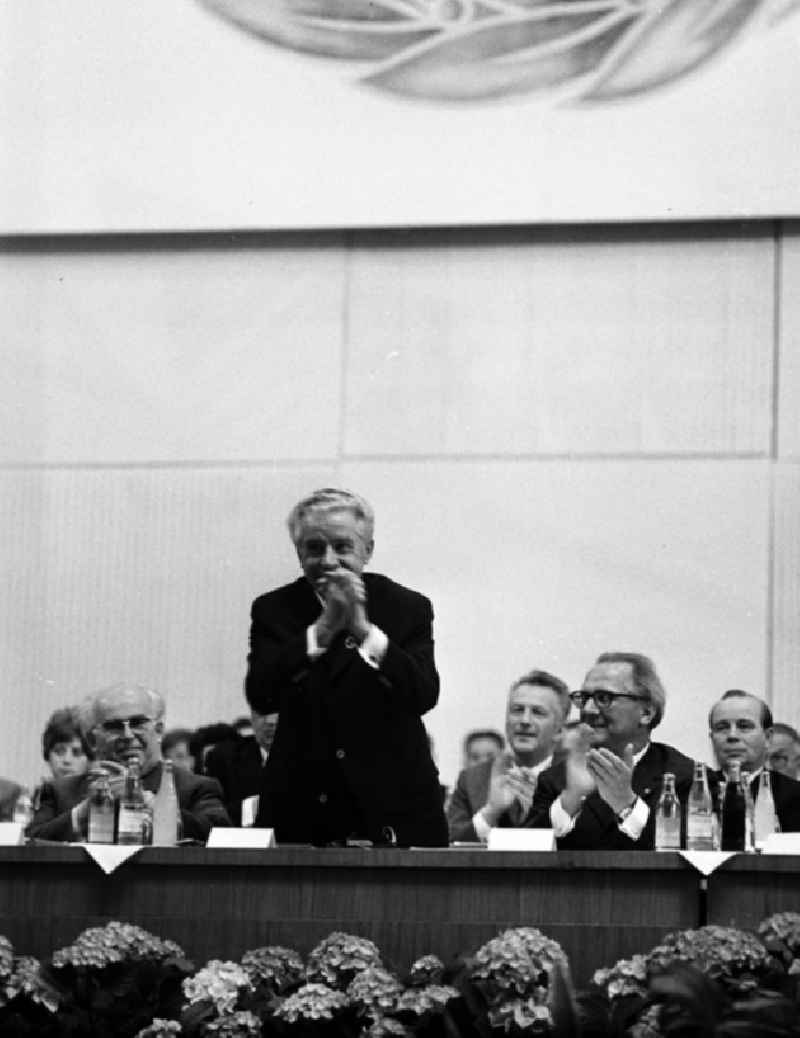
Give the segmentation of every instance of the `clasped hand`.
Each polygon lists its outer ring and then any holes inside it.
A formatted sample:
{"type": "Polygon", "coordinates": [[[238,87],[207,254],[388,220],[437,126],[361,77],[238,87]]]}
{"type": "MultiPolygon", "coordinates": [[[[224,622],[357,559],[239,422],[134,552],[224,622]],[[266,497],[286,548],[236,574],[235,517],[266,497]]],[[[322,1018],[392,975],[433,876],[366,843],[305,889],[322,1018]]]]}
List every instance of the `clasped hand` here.
{"type": "Polygon", "coordinates": [[[344,568],[340,568],[327,574],[324,585],[318,588],[324,600],[324,608],[316,624],[318,642],[326,647],[338,632],[348,630],[361,642],[365,639],[369,630],[369,623],[366,613],[366,593],[362,579],[358,574],[344,568]]]}

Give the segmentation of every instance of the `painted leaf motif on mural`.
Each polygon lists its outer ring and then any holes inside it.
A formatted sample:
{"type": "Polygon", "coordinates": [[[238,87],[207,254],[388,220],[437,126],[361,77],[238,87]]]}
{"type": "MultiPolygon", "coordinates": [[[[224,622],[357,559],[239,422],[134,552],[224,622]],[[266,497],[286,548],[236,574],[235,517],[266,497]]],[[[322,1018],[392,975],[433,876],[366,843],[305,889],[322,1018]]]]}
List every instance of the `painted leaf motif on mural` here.
{"type": "Polygon", "coordinates": [[[771,26],[800,10],[800,0],[198,0],[202,5],[229,21],[272,44],[322,57],[364,62],[361,81],[378,90],[425,101],[471,102],[552,91],[558,99],[609,101],[633,97],[677,81],[724,51],[754,23],[771,26]]]}

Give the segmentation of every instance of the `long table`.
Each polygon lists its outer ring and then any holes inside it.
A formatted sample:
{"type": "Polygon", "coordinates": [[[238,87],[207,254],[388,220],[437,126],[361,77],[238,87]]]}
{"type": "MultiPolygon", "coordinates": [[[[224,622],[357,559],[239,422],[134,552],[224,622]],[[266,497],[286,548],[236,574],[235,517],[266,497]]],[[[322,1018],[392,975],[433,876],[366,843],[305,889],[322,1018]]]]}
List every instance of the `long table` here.
{"type": "Polygon", "coordinates": [[[577,984],[586,984],[595,969],[650,948],[668,931],[699,925],[700,883],[699,874],[677,854],[597,852],[528,853],[462,849],[437,850],[276,848],[267,850],[230,850],[199,848],[145,848],[107,877],[79,846],[45,845],[0,848],[0,932],[11,940],[18,952],[43,957],[74,940],[82,929],[114,919],[131,922],[179,943],[198,966],[211,958],[238,958],[247,949],[267,944],[285,944],[305,954],[334,928],[374,939],[388,963],[403,971],[421,954],[436,953],[446,961],[456,954],[472,951],[506,926],[535,925],[564,946],[577,984]]]}

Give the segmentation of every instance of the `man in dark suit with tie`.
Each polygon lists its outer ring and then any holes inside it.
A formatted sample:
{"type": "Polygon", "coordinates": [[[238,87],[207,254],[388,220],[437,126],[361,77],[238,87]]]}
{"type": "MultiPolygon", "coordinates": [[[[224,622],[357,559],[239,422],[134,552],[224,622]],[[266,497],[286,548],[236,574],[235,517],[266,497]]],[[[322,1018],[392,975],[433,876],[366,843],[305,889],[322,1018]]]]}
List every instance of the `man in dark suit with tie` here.
{"type": "MultiPolygon", "coordinates": [[[[81,728],[97,763],[107,765],[112,792],[117,800],[123,791],[126,768],[133,764],[138,766],[145,800],[151,807],[160,784],[162,771],[161,736],[164,726],[164,701],[160,694],[143,686],[119,684],[88,697],[79,708],[81,728]]],[[[80,841],[86,837],[88,819],[90,778],[87,774],[55,780],[42,786],[38,807],[27,832],[28,836],[57,841],[80,841]]],[[[184,837],[205,840],[213,826],[230,826],[230,821],[221,800],[221,790],[215,780],[194,775],[181,769],[175,769],[174,776],[184,837]]]]}
{"type": "Polygon", "coordinates": [[[650,659],[638,653],[615,652],[602,654],[586,676],[581,690],[570,695],[573,703],[581,708],[581,723],[575,731],[567,757],[540,776],[532,809],[534,826],[554,828],[558,849],[653,849],[656,808],[666,772],[675,775],[677,796],[685,803],[693,778],[693,761],[671,746],[651,741],[651,733],[663,716],[666,693],[650,659]]]}
{"type": "MultiPolygon", "coordinates": [[[[278,713],[262,714],[252,709],[251,714],[253,736],[238,737],[218,743],[208,753],[205,763],[205,773],[219,782],[223,790],[226,808],[235,826],[252,825],[258,808],[258,798],[261,793],[264,779],[264,769],[273,742],[278,720],[278,713]]],[[[266,824],[269,820],[264,812],[261,823],[266,824]]]]}
{"type": "Polygon", "coordinates": [[[514,683],[508,693],[506,708],[506,734],[509,752],[463,769],[459,775],[447,813],[451,841],[464,842],[486,841],[491,827],[524,827],[527,823],[538,776],[551,766],[558,738],[570,706],[568,687],[562,680],[543,670],[532,670],[514,683]]]}
{"type": "MultiPolygon", "coordinates": [[[[743,690],[730,689],[713,706],[709,714],[709,732],[712,745],[720,770],[708,774],[709,787],[717,804],[719,785],[732,762],[737,761],[743,771],[748,771],[751,776],[751,791],[754,801],[758,794],[761,774],[766,767],[773,721],[770,709],[762,699],[743,690]]],[[[781,831],[800,832],[800,783],[789,776],[772,771],[770,778],[775,809],[781,831]]]]}
{"type": "Polygon", "coordinates": [[[439,681],[434,662],[431,605],[428,599],[380,574],[363,572],[373,553],[374,515],[366,500],[346,491],[325,488],[296,504],[287,523],[304,576],[256,599],[252,606],[246,694],[251,707],[263,713],[277,711],[280,718],[265,773],[258,822],[273,821],[278,841],[325,844],[355,839],[429,846],[447,845],[447,830],[437,772],[421,717],[438,702],[439,681]]]}

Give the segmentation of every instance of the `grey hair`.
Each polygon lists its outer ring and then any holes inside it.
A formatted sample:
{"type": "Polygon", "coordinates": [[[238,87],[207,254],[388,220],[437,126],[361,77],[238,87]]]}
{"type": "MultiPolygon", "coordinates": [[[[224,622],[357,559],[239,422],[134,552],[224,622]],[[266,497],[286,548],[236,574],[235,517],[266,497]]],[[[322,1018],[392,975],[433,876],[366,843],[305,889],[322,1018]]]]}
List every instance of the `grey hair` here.
{"type": "Polygon", "coordinates": [[[664,715],[666,700],[665,690],[652,661],[649,657],[638,653],[628,652],[606,652],[597,657],[596,663],[626,663],[631,666],[635,691],[646,697],[653,709],[654,715],[649,727],[651,730],[659,724],[664,715]]]}
{"type": "Polygon", "coordinates": [[[374,512],[371,506],[364,498],[349,491],[335,488],[321,488],[299,501],[292,509],[287,519],[287,524],[293,544],[297,545],[303,520],[308,512],[317,509],[346,509],[352,512],[356,519],[363,524],[365,538],[369,541],[373,540],[374,524],[374,512]]]}
{"type": "Polygon", "coordinates": [[[103,704],[113,700],[124,694],[131,693],[138,693],[147,698],[152,719],[157,721],[163,718],[165,711],[165,702],[161,694],[146,686],[138,684],[125,682],[120,682],[109,687],[87,695],[77,707],[79,722],[84,736],[88,735],[100,722],[103,704]]]}

